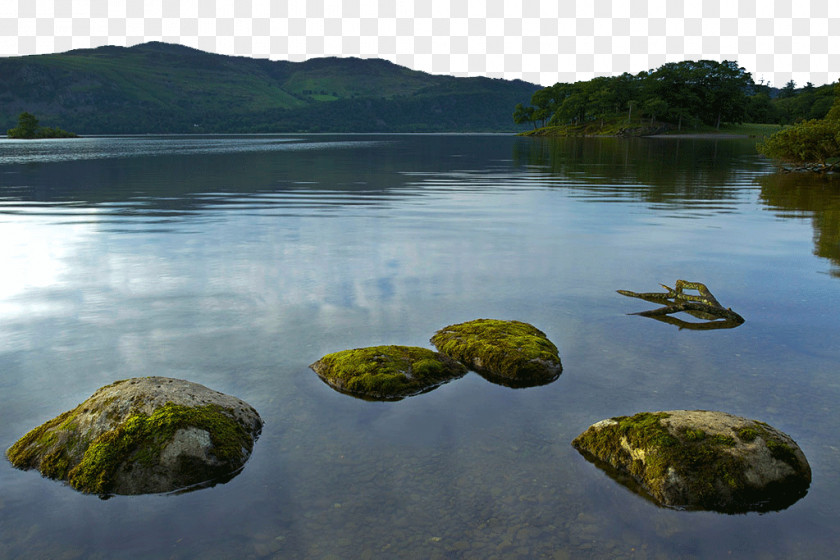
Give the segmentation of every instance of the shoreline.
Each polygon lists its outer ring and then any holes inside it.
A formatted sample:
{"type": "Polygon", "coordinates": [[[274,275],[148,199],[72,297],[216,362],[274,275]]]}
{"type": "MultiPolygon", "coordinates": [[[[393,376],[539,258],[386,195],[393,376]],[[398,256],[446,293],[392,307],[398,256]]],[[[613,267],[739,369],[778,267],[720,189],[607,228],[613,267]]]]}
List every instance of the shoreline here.
{"type": "Polygon", "coordinates": [[[714,133],[693,133],[659,134],[644,136],[642,137],[653,138],[665,138],[688,139],[746,139],[751,137],[750,135],[733,133],[721,133],[718,132],[714,133]]]}
{"type": "Polygon", "coordinates": [[[680,133],[670,134],[666,133],[630,135],[612,134],[540,134],[525,134],[519,133],[517,136],[543,138],[567,138],[571,137],[586,138],[644,138],[667,139],[692,139],[727,140],[755,138],[757,135],[732,133],[680,133]]]}

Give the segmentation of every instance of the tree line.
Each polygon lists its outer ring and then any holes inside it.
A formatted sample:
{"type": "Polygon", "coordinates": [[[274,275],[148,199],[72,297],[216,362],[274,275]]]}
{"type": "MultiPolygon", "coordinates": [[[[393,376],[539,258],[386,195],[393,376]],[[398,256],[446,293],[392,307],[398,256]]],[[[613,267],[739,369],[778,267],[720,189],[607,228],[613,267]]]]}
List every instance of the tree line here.
{"type": "Polygon", "coordinates": [[[593,123],[602,128],[610,122],[642,124],[668,123],[680,130],[704,125],[719,128],[722,123],[764,123],[787,124],[806,119],[823,118],[831,107],[834,99],[832,86],[815,87],[810,83],[798,90],[792,80],[780,90],[754,81],[750,73],[733,61],[698,60],[667,63],[656,69],[633,74],[627,73],[612,77],[597,77],[586,82],[558,83],[534,92],[529,105],[518,103],[512,117],[517,124],[530,123],[535,127],[577,125],[593,123]]]}

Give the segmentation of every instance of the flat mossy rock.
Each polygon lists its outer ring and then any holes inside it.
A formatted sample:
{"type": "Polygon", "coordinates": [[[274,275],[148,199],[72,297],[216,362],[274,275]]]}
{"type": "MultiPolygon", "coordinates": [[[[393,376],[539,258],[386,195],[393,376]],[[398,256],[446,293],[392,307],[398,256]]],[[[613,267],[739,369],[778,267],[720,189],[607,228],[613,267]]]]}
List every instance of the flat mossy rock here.
{"type": "Polygon", "coordinates": [[[512,387],[525,387],[545,384],[556,380],[562,372],[562,364],[556,347],[543,332],[531,325],[523,322],[486,319],[479,319],[463,323],[448,326],[440,330],[432,337],[431,342],[441,352],[459,361],[493,382],[512,387]]]}
{"type": "Polygon", "coordinates": [[[373,400],[398,400],[405,397],[429,391],[448,381],[463,376],[467,370],[460,364],[444,355],[425,348],[405,346],[389,345],[347,350],[326,355],[310,366],[320,378],[338,391],[362,398],[373,400]]]}
{"type": "Polygon", "coordinates": [[[256,411],[244,401],[188,381],[159,377],[147,377],[122,380],[101,388],[81,404],[29,432],[6,451],[6,456],[16,468],[37,469],[46,477],[67,481],[74,489],[103,496],[114,494],[127,495],[170,492],[209,485],[229,479],[237,474],[249,457],[262,427],[262,421],[256,411]]]}
{"type": "Polygon", "coordinates": [[[646,412],[603,420],[593,425],[575,439],[571,444],[608,472],[613,468],[618,475],[628,475],[655,501],[664,506],[685,509],[697,509],[736,513],[784,509],[806,494],[811,480],[811,469],[802,451],[789,436],[764,423],[721,412],[676,410],[660,412],[646,412]]]}

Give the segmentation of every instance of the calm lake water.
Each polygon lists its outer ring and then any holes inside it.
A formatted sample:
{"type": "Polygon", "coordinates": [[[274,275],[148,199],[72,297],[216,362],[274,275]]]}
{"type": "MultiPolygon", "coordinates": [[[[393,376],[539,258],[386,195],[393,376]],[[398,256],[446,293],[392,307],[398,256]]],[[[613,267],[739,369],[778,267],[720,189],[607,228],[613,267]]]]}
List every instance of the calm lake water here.
{"type": "Polygon", "coordinates": [[[266,426],[244,471],[227,483],[185,494],[98,498],[0,462],[0,558],[827,558],[840,551],[840,328],[840,181],[777,173],[746,140],[636,139],[539,140],[500,135],[431,136],[262,136],[90,138],[73,141],[0,142],[0,445],[4,449],[33,427],[77,405],[105,383],[136,376],[159,375],[186,379],[241,398],[257,408],[266,426]],[[783,511],[737,515],[664,509],[625,488],[579,455],[569,442],[592,423],[611,416],[670,409],[717,409],[767,422],[794,437],[810,460],[814,479],[807,496],[783,511]],[[540,327],[559,348],[565,371],[555,383],[522,390],[495,385],[473,373],[425,394],[394,402],[370,402],[337,393],[307,367],[328,352],[383,343],[430,347],[429,337],[445,325],[478,318],[518,319],[540,327]],[[692,330],[630,314],[656,305],[616,294],[617,288],[647,293],[679,279],[704,282],[721,302],[747,318],[735,329],[692,330]]]}

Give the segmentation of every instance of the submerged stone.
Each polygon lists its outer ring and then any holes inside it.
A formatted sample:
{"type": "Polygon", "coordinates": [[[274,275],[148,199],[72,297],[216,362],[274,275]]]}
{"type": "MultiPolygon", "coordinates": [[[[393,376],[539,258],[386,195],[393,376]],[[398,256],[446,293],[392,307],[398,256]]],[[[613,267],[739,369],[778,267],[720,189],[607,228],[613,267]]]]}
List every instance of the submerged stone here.
{"type": "Polygon", "coordinates": [[[448,326],[440,330],[432,337],[431,342],[441,352],[463,363],[492,382],[513,387],[525,387],[545,384],[556,380],[562,372],[562,366],[556,346],[537,328],[525,322],[479,319],[463,323],[448,326]]]}
{"type": "Polygon", "coordinates": [[[603,420],[591,426],[573,441],[572,445],[600,466],[619,475],[626,475],[657,503],[667,507],[709,510],[731,513],[784,509],[806,494],[811,480],[810,467],[802,451],[789,436],[764,423],[721,412],[676,410],[661,412],[646,412],[603,420]]]}
{"type": "Polygon", "coordinates": [[[262,420],[251,406],[239,399],[188,381],[159,377],[147,377],[122,380],[101,388],[83,403],[30,431],[7,450],[6,455],[16,468],[37,469],[46,477],[66,481],[75,489],[104,496],[115,494],[126,495],[169,492],[208,485],[227,480],[237,474],[249,457],[262,427],[262,420]]]}
{"type": "Polygon", "coordinates": [[[429,391],[453,379],[463,376],[466,372],[466,368],[448,357],[428,349],[417,347],[391,345],[362,348],[342,351],[326,355],[310,366],[322,380],[339,391],[359,397],[374,400],[398,400],[405,397],[429,391]]]}

